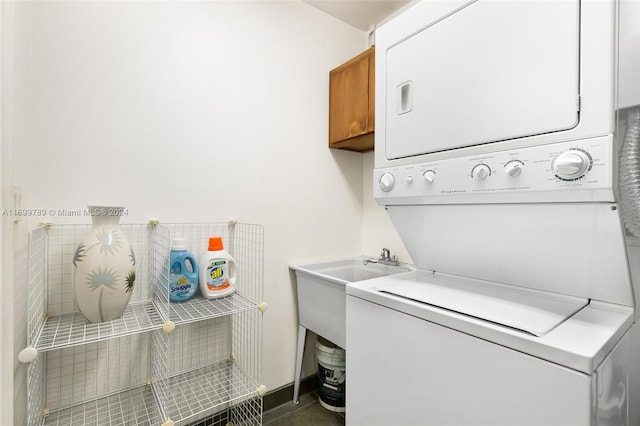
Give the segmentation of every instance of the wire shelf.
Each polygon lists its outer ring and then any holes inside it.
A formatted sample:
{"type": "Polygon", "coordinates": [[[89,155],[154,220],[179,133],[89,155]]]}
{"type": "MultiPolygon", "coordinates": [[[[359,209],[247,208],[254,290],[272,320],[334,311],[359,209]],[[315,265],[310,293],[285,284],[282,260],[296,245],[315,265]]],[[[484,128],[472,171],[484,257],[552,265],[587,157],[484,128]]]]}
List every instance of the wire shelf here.
{"type": "Polygon", "coordinates": [[[29,344],[39,350],[51,350],[119,337],[126,335],[145,332],[162,326],[164,319],[151,301],[153,294],[150,284],[149,247],[151,227],[147,225],[121,225],[122,231],[129,241],[136,254],[136,284],[131,296],[131,300],[122,317],[116,320],[99,323],[88,323],[75,304],[72,285],[72,262],[74,250],[89,230],[89,225],[56,225],[38,227],[30,233],[29,276],[29,344]]]}
{"type": "Polygon", "coordinates": [[[53,316],[47,319],[37,340],[36,350],[45,351],[80,345],[144,332],[161,328],[164,321],[156,307],[152,302],[137,304],[130,304],[126,309],[122,317],[115,320],[99,323],[88,323],[82,314],[76,312],[53,316]]]}
{"type": "Polygon", "coordinates": [[[124,392],[90,401],[86,403],[51,413],[45,418],[44,426],[84,425],[89,426],[117,426],[121,425],[132,426],[156,426],[162,423],[158,415],[159,411],[150,386],[145,385],[124,392]]]}
{"type": "Polygon", "coordinates": [[[224,249],[235,258],[238,275],[236,284],[238,293],[257,303],[262,302],[263,256],[263,228],[259,225],[230,222],[228,223],[162,224],[157,227],[159,233],[163,229],[169,229],[170,238],[180,237],[184,238],[189,251],[195,255],[197,259],[207,250],[209,237],[218,236],[222,237],[224,249]]]}
{"type": "Polygon", "coordinates": [[[48,234],[46,226],[40,226],[29,233],[28,274],[28,342],[33,346],[37,339],[46,310],[47,300],[47,279],[46,275],[48,254],[47,250],[48,246],[48,234]]]}
{"type": "Polygon", "coordinates": [[[177,325],[200,321],[241,312],[248,310],[257,309],[257,304],[239,293],[235,293],[226,297],[212,300],[206,299],[200,296],[184,302],[170,304],[170,317],[177,325]]]}
{"type": "Polygon", "coordinates": [[[171,392],[165,407],[165,412],[169,419],[183,423],[208,413],[212,414],[228,407],[230,403],[246,400],[256,396],[257,386],[234,362],[224,362],[215,366],[205,367],[169,378],[165,386],[171,392]]]}
{"type": "Polygon", "coordinates": [[[229,409],[220,412],[213,415],[204,416],[194,422],[189,423],[190,426],[249,426],[262,425],[262,399],[259,397],[253,397],[231,405],[229,409]]]}
{"type": "Polygon", "coordinates": [[[176,424],[185,424],[211,416],[235,424],[260,425],[262,416],[262,398],[256,394],[261,378],[262,315],[258,308],[262,302],[263,230],[261,225],[221,223],[150,225],[121,225],[121,229],[133,248],[136,258],[136,281],[130,302],[121,318],[100,323],[89,323],[76,307],[72,283],[74,251],[90,229],[90,225],[47,225],[35,229],[29,234],[28,344],[36,349],[37,357],[27,367],[28,405],[28,425],[158,425],[171,418],[176,424]],[[169,303],[169,269],[171,240],[182,236],[193,254],[205,251],[210,236],[221,236],[227,251],[235,258],[238,275],[236,292],[226,297],[210,300],[200,295],[186,302],[169,303]],[[177,328],[165,328],[171,320],[177,328]]]}
{"type": "Polygon", "coordinates": [[[27,416],[27,425],[41,425],[43,420],[42,409],[45,405],[45,385],[44,387],[46,370],[45,369],[46,357],[39,356],[27,366],[27,405],[28,409],[27,416]]]}

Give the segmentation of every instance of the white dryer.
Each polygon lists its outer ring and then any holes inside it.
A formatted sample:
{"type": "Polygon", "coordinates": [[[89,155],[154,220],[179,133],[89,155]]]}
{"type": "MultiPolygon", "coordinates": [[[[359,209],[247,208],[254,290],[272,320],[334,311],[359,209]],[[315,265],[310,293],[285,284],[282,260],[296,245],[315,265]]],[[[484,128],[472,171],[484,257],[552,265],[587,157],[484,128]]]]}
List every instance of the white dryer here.
{"type": "Polygon", "coordinates": [[[637,324],[640,287],[640,8],[638,0],[563,0],[559,1],[436,0],[418,3],[376,30],[376,129],[374,196],[386,209],[418,270],[351,284],[347,288],[347,365],[346,420],[348,425],[585,425],[640,425],[640,328],[637,324]]]}

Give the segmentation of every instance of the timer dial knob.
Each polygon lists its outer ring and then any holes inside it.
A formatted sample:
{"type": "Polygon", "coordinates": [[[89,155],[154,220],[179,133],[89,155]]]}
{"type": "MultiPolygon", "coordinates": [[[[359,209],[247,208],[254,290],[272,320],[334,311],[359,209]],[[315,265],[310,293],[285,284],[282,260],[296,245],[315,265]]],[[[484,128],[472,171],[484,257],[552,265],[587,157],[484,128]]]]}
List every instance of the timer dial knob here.
{"type": "Polygon", "coordinates": [[[562,180],[570,181],[580,179],[591,169],[592,163],[592,159],[589,153],[580,149],[569,149],[555,157],[552,163],[552,169],[555,176],[562,180]]]}
{"type": "Polygon", "coordinates": [[[484,164],[478,164],[472,169],[471,174],[471,175],[474,180],[481,181],[487,178],[491,173],[491,171],[488,165],[484,164]]]}
{"type": "Polygon", "coordinates": [[[512,177],[516,177],[520,175],[522,171],[523,163],[519,161],[515,160],[510,162],[505,166],[505,172],[507,176],[512,177]]]}
{"type": "Polygon", "coordinates": [[[390,173],[384,173],[380,178],[379,183],[380,189],[385,192],[388,192],[392,190],[394,186],[395,182],[395,180],[394,176],[390,173]]]}
{"type": "Polygon", "coordinates": [[[426,183],[430,184],[434,182],[436,175],[434,171],[432,170],[428,170],[423,173],[423,176],[426,183]]]}

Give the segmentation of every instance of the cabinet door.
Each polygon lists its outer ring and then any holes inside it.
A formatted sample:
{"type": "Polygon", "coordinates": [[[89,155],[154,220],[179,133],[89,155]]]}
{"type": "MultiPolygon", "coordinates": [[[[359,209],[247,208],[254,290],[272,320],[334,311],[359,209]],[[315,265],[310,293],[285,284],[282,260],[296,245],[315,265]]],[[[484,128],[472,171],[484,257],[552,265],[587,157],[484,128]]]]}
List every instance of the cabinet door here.
{"type": "Polygon", "coordinates": [[[373,71],[373,47],[365,52],[330,72],[329,127],[329,145],[366,134],[373,130],[373,110],[374,106],[370,99],[374,89],[369,79],[373,71]]]}
{"type": "Polygon", "coordinates": [[[373,47],[368,51],[370,52],[369,59],[368,86],[368,123],[367,132],[374,132],[375,128],[375,48],[373,47]]]}

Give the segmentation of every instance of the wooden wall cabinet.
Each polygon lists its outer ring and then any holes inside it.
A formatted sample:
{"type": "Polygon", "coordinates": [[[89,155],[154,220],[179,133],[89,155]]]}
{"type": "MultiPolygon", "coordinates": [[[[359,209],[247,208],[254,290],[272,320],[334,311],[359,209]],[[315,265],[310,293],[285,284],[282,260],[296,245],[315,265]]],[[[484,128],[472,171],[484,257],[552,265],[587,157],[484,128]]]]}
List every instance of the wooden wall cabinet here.
{"type": "Polygon", "coordinates": [[[336,68],[330,72],[329,115],[329,147],[362,152],[374,150],[375,86],[375,45],[364,52],[336,68]]]}

